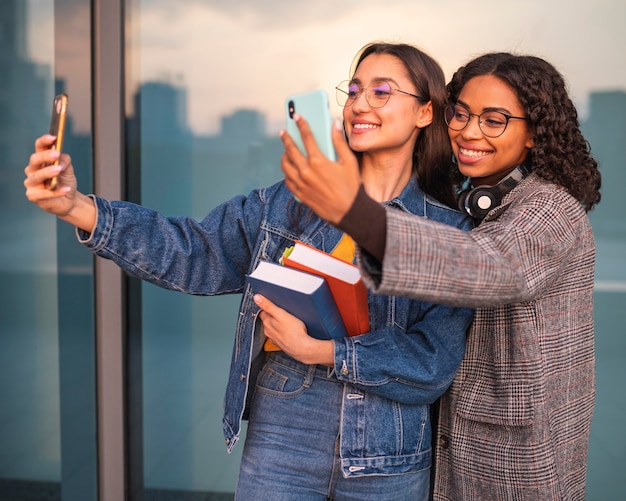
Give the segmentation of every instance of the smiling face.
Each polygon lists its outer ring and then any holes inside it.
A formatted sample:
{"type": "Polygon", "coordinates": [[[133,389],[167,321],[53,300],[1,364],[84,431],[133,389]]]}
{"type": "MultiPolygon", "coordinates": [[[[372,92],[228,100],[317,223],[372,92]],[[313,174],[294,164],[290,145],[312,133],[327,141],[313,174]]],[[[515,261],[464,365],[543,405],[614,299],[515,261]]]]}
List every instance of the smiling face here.
{"type": "MultiPolygon", "coordinates": [[[[478,117],[472,116],[466,127],[459,131],[448,129],[453,151],[458,163],[458,167],[462,174],[471,178],[474,186],[483,185],[494,185],[504,177],[525,159],[529,150],[533,145],[532,135],[525,120],[510,120],[503,134],[495,138],[485,137],[478,124],[478,117]]],[[[469,113],[478,115],[488,110],[495,110],[505,114],[523,118],[526,114],[514,91],[500,79],[491,75],[473,77],[462,88],[457,103],[466,109],[469,113]]]]}
{"type": "MultiPolygon", "coordinates": [[[[368,103],[363,90],[351,105],[343,109],[344,124],[350,147],[355,151],[371,155],[382,153],[405,154],[412,158],[413,149],[419,130],[432,122],[432,107],[430,103],[422,104],[414,97],[392,90],[389,99],[384,106],[374,108],[368,103]]],[[[403,63],[398,57],[388,54],[370,54],[360,63],[351,81],[364,88],[376,81],[387,81],[392,88],[415,94],[416,89],[403,63]]]]}

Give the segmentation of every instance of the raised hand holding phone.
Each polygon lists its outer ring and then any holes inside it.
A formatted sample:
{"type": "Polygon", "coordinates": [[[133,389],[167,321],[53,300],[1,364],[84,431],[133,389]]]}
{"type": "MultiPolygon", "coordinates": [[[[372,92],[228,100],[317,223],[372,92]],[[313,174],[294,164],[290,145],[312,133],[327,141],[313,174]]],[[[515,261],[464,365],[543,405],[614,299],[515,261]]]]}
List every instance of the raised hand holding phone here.
{"type": "Polygon", "coordinates": [[[330,132],[337,156],[336,162],[320,154],[315,147],[316,142],[312,131],[305,117],[298,115],[294,121],[298,129],[298,136],[306,147],[303,155],[294,137],[289,131],[281,136],[285,150],[281,160],[281,168],[285,176],[285,183],[295,197],[310,208],[321,217],[334,224],[339,222],[352,205],[362,183],[358,160],[354,153],[350,148],[344,135],[342,123],[336,120],[330,132]],[[311,152],[308,157],[306,151],[311,152]]]}

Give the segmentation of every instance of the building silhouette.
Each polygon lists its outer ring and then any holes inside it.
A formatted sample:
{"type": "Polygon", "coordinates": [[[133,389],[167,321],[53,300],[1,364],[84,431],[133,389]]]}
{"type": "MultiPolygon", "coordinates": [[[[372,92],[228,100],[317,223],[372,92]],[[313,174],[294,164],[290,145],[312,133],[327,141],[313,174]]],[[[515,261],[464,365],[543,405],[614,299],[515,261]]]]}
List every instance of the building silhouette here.
{"type": "Polygon", "coordinates": [[[49,76],[51,71],[50,67],[27,61],[26,31],[26,2],[18,0],[5,0],[0,11],[0,149],[2,156],[0,163],[0,210],[6,210],[23,200],[23,192],[14,188],[21,184],[25,162],[33,148],[34,138],[44,132],[49,122],[52,101],[49,97],[51,93],[49,76]],[[22,107],[21,103],[29,103],[22,107]]]}

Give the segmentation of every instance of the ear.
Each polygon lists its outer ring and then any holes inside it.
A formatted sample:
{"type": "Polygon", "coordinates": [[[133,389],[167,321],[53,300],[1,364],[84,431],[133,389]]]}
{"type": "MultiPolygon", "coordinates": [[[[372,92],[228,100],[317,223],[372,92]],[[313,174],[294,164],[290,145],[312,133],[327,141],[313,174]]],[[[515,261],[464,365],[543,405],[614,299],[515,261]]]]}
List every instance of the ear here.
{"type": "Polygon", "coordinates": [[[526,130],[527,128],[527,134],[526,138],[525,147],[529,149],[533,148],[535,146],[534,139],[534,128],[529,127],[527,123],[526,130]]]}
{"type": "Polygon", "coordinates": [[[429,101],[425,104],[420,106],[417,117],[416,126],[421,129],[431,124],[433,120],[433,112],[432,103],[433,102],[429,101]]]}
{"type": "Polygon", "coordinates": [[[527,138],[525,145],[526,148],[530,149],[534,147],[534,141],[532,133],[529,132],[527,138]]]}

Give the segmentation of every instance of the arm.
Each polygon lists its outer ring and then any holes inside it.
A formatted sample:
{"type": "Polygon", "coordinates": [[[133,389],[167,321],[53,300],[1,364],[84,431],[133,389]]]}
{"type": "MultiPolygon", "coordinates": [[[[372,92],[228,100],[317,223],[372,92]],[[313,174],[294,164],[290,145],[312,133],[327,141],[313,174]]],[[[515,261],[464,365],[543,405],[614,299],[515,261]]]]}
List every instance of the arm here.
{"type": "Polygon", "coordinates": [[[255,301],[263,310],[260,315],[266,336],[292,357],[306,364],[322,364],[334,366],[336,375],[339,380],[351,383],[367,392],[407,404],[431,404],[450,386],[465,351],[465,335],[473,318],[473,310],[422,304],[422,318],[414,323],[407,332],[395,325],[375,330],[367,334],[330,341],[320,341],[307,335],[305,326],[299,320],[260,295],[255,295],[255,301]]]}
{"type": "Polygon", "coordinates": [[[581,231],[590,231],[583,209],[570,195],[550,184],[534,178],[527,178],[517,191],[511,193],[512,200],[498,219],[488,220],[468,233],[432,221],[411,217],[397,211],[387,210],[387,226],[388,230],[385,257],[380,281],[367,274],[367,270],[362,268],[366,282],[378,293],[403,295],[423,300],[467,307],[492,307],[510,303],[534,300],[544,294],[560,276],[562,271],[585,238],[581,231]]]}
{"type": "Polygon", "coordinates": [[[128,273],[160,287],[196,295],[208,295],[241,292],[245,284],[245,275],[249,270],[256,240],[265,208],[258,191],[254,191],[249,197],[237,196],[215,208],[201,222],[189,217],[167,217],[155,210],[128,202],[114,201],[94,197],[98,210],[98,221],[92,233],[78,232],[80,241],[98,256],[112,260],[128,273]]]}
{"type": "Polygon", "coordinates": [[[335,370],[339,380],[351,383],[367,392],[407,404],[430,404],[440,397],[452,382],[465,351],[466,334],[473,319],[473,310],[426,304],[422,304],[425,312],[422,318],[414,323],[405,331],[396,325],[385,327],[360,336],[350,337],[335,341],[335,370]]]}
{"type": "Polygon", "coordinates": [[[191,294],[210,294],[238,292],[242,290],[251,259],[254,232],[248,232],[247,228],[259,229],[264,206],[256,191],[252,197],[236,197],[216,208],[201,223],[189,218],[167,218],[156,211],[127,202],[113,202],[97,197],[87,196],[77,191],[77,183],[69,155],[62,154],[59,167],[48,165],[60,156],[57,152],[50,149],[56,139],[52,136],[44,135],[35,142],[35,149],[25,170],[26,178],[24,182],[27,198],[43,209],[76,226],[80,241],[99,256],[112,260],[127,272],[161,287],[191,294]],[[43,185],[45,180],[59,173],[59,187],[52,192],[43,185]]]}

